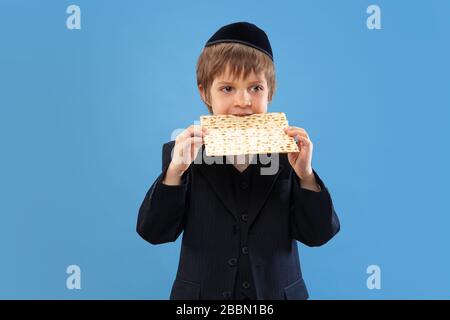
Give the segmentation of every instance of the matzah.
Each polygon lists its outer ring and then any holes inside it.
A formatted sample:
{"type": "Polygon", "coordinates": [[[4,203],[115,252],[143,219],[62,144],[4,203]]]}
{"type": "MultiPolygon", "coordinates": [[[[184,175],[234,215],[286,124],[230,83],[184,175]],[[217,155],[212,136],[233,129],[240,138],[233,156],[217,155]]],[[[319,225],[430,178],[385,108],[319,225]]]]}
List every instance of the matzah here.
{"type": "Polygon", "coordinates": [[[221,115],[209,116],[200,116],[200,124],[209,130],[209,134],[205,136],[205,148],[207,156],[240,155],[247,154],[282,153],[295,152],[300,151],[293,137],[288,136],[283,129],[288,126],[288,122],[284,113],[280,112],[270,113],[255,114],[247,116],[221,115]]]}

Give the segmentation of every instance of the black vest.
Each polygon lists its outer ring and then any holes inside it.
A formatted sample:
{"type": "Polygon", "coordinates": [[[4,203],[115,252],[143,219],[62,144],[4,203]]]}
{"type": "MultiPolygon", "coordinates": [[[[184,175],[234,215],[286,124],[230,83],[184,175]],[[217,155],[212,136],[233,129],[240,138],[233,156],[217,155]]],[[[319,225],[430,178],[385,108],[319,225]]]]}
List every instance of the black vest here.
{"type": "Polygon", "coordinates": [[[234,227],[234,233],[239,239],[239,254],[237,268],[238,266],[236,277],[233,296],[234,300],[242,300],[247,299],[256,300],[256,293],[251,268],[249,256],[249,248],[247,247],[248,231],[248,225],[249,217],[247,212],[253,175],[256,165],[251,163],[241,174],[232,164],[227,164],[229,167],[231,183],[239,219],[237,223],[234,227]]]}

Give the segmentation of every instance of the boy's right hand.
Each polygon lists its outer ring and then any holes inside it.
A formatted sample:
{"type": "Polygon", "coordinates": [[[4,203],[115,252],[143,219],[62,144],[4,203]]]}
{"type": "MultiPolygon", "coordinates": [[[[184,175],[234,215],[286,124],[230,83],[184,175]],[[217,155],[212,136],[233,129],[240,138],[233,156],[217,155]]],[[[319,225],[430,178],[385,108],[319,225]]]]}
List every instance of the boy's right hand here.
{"type": "Polygon", "coordinates": [[[204,137],[208,134],[208,130],[200,125],[192,125],[177,136],[173,150],[172,159],[169,166],[169,170],[176,175],[180,176],[188,169],[191,164],[195,159],[201,147],[204,143],[204,137]]]}

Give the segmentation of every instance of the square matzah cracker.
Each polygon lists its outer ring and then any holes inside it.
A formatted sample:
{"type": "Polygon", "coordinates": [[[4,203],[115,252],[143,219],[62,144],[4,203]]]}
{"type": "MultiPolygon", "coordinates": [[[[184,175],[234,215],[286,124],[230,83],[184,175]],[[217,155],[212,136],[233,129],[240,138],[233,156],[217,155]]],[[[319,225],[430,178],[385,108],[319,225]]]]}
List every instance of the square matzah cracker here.
{"type": "Polygon", "coordinates": [[[288,126],[288,122],[284,113],[279,112],[275,113],[269,113],[255,114],[248,116],[220,115],[214,116],[200,116],[201,125],[208,129],[209,134],[205,136],[205,147],[207,156],[241,155],[246,154],[276,153],[299,152],[298,147],[293,137],[289,137],[282,129],[288,126]]]}

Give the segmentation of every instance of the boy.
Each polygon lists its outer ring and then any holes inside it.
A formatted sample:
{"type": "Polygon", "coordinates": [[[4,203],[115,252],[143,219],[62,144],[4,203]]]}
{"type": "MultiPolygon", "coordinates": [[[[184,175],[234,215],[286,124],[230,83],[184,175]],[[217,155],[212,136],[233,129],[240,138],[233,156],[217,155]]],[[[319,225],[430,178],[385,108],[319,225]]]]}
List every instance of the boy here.
{"type": "MultiPolygon", "coordinates": [[[[189,127],[172,142],[163,145],[163,171],[150,188],[140,208],[136,230],[142,238],[153,244],[172,242],[183,232],[178,272],[171,291],[170,299],[308,299],[308,293],[302,277],[296,240],[310,246],[319,246],[327,242],[339,231],[340,227],[329,192],[311,165],[313,145],[304,129],[296,127],[285,128],[286,134],[298,139],[299,153],[279,154],[278,170],[272,175],[261,174],[262,163],[249,160],[237,165],[230,156],[222,164],[207,162],[198,164],[194,159],[203,148],[203,139],[208,132],[205,128],[195,125],[189,127]]],[[[243,21],[222,27],[207,42],[198,60],[197,75],[199,92],[210,113],[215,115],[224,114],[240,116],[266,112],[275,90],[275,75],[272,51],[267,35],[255,25],[243,21]]]]}

